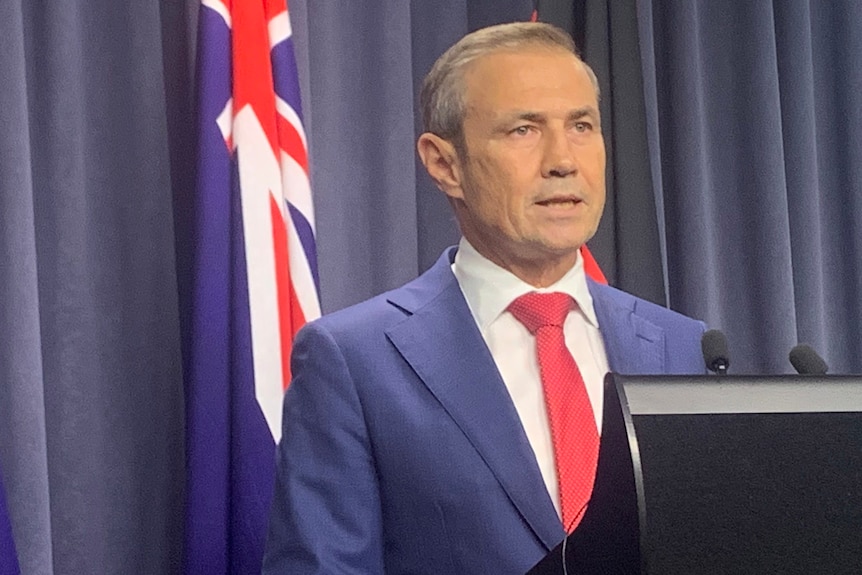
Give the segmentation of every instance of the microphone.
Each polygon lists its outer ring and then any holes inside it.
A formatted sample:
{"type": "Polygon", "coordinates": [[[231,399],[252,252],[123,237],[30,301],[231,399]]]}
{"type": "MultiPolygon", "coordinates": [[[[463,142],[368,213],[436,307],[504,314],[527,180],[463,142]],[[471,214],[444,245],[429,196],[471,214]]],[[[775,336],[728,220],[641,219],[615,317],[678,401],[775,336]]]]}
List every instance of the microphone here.
{"type": "Polygon", "coordinates": [[[712,329],[705,332],[702,337],[701,344],[704,360],[707,368],[718,375],[726,375],[730,363],[727,342],[725,335],[719,330],[712,329]]]}
{"type": "Polygon", "coordinates": [[[789,351],[789,360],[799,375],[825,375],[828,370],[828,366],[821,356],[811,347],[806,344],[798,344],[789,351]]]}

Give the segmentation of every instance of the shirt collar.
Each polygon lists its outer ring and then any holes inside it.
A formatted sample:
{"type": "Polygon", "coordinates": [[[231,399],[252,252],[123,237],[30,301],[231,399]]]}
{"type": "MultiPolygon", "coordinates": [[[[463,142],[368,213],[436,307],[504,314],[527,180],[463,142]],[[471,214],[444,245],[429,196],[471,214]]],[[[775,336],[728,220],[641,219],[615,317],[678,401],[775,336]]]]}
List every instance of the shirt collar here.
{"type": "Polygon", "coordinates": [[[453,272],[456,277],[470,309],[479,327],[483,331],[501,315],[512,301],[523,294],[535,291],[540,293],[561,292],[568,294],[573,298],[589,323],[598,328],[592,297],[587,286],[582,257],[578,251],[575,265],[557,282],[546,288],[536,288],[491,261],[479,253],[466,239],[462,237],[452,267],[453,272]]]}

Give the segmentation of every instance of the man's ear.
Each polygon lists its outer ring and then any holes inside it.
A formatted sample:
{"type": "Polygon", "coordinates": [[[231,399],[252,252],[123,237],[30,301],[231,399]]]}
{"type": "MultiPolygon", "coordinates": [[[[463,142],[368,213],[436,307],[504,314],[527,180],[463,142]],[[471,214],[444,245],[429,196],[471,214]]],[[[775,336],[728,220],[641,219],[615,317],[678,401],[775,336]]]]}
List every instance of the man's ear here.
{"type": "Polygon", "coordinates": [[[451,198],[463,198],[462,185],[462,174],[458,156],[452,143],[430,132],[424,132],[417,141],[417,150],[421,160],[430,176],[441,191],[451,198]]]}

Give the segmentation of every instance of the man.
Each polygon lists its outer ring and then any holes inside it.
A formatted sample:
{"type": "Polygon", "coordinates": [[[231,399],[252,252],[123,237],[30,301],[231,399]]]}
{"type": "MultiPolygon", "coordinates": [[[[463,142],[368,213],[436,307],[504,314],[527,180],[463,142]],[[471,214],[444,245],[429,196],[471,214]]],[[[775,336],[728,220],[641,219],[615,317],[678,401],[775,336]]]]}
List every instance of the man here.
{"type": "Polygon", "coordinates": [[[486,28],[465,37],[438,60],[423,85],[422,108],[427,131],[418,140],[418,152],[429,174],[450,201],[464,237],[458,247],[447,250],[433,268],[407,285],[307,325],[298,338],[292,355],[293,380],[285,396],[283,437],[278,450],[278,476],[264,571],[268,573],[448,573],[524,573],[577,526],[589,505],[602,426],[602,378],[608,370],[624,373],[703,373],[699,343],[704,324],[586,279],[578,249],[595,233],[605,200],[605,152],[599,117],[597,82],[565,33],[547,24],[523,23],[486,28]],[[533,324],[548,308],[563,306],[561,319],[533,324]]]}

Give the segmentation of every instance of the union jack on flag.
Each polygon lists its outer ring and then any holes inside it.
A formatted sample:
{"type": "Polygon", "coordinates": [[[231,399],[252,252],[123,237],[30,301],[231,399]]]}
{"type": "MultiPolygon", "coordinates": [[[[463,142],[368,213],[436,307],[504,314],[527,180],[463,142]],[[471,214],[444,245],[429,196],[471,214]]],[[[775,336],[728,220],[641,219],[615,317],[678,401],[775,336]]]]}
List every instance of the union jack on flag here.
{"type": "Polygon", "coordinates": [[[294,335],[304,323],[320,316],[312,200],[308,172],[307,143],[301,120],[301,108],[290,21],[285,0],[201,0],[198,35],[197,70],[199,148],[194,206],[194,250],[189,318],[184,336],[187,465],[184,564],[186,573],[260,573],[268,512],[274,483],[274,445],[280,439],[282,395],[290,379],[289,356],[294,335]]]}

